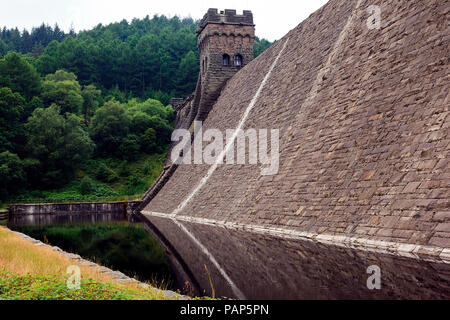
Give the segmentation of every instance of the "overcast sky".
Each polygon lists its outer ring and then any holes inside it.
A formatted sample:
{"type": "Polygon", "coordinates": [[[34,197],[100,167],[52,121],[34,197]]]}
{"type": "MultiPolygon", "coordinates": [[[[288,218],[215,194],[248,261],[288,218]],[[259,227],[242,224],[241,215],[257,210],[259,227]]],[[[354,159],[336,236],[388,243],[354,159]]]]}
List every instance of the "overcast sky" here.
{"type": "Polygon", "coordinates": [[[99,23],[106,24],[124,19],[142,18],[147,15],[162,14],[169,16],[191,17],[195,19],[202,19],[208,8],[229,9],[236,9],[240,12],[245,9],[253,11],[258,36],[272,40],[279,39],[315,11],[325,4],[328,0],[298,0],[294,1],[284,0],[271,1],[263,0],[221,0],[127,0],[0,0],[0,27],[17,27],[21,30],[25,28],[30,29],[34,26],[38,26],[44,22],[53,26],[56,23],[67,32],[72,24],[76,31],[90,29],[99,23]]]}

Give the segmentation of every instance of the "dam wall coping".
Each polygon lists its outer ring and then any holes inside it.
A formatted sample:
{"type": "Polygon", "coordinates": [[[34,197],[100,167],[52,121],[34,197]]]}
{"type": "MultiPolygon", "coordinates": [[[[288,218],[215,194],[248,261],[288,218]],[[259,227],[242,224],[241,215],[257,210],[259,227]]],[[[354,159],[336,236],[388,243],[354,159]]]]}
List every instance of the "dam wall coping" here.
{"type": "Polygon", "coordinates": [[[126,201],[122,202],[91,202],[69,203],[51,203],[29,204],[11,204],[9,207],[9,215],[31,215],[48,214],[71,213],[82,213],[103,212],[107,213],[116,212],[122,212],[126,213],[129,207],[133,208],[141,203],[141,201],[126,201]]]}

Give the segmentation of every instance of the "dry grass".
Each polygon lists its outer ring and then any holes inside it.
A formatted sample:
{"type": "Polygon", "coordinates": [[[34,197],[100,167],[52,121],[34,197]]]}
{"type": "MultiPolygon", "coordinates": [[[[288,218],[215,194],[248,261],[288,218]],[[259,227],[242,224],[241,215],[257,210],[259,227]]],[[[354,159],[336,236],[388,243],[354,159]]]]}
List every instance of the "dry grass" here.
{"type": "MultiPolygon", "coordinates": [[[[65,277],[67,268],[72,265],[77,265],[76,261],[70,259],[47,247],[41,246],[37,246],[30,242],[23,239],[18,235],[6,228],[0,226],[0,270],[4,269],[10,272],[25,275],[35,275],[37,276],[48,275],[60,277],[65,277]]],[[[86,280],[91,279],[96,282],[113,284],[119,288],[135,290],[141,293],[150,299],[159,300],[165,300],[170,299],[160,291],[151,288],[145,289],[138,285],[133,283],[125,284],[117,282],[113,278],[99,272],[96,268],[85,266],[80,266],[82,279],[86,280]]],[[[139,295],[136,297],[141,300],[142,296],[139,295]]]]}

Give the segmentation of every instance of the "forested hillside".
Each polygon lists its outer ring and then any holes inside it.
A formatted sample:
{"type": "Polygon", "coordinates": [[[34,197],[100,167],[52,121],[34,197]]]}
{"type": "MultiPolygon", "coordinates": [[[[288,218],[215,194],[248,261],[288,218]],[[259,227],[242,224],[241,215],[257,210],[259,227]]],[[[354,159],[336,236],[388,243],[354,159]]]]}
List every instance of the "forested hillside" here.
{"type": "MultiPolygon", "coordinates": [[[[162,168],[173,128],[174,117],[172,108],[168,104],[171,97],[184,97],[195,89],[199,66],[196,39],[196,22],[191,19],[167,18],[162,15],[101,26],[77,34],[72,31],[67,34],[58,28],[44,25],[29,32],[3,28],[0,37],[0,202],[41,199],[45,201],[96,198],[115,198],[140,195],[149,187],[162,168]]],[[[268,41],[256,39],[255,55],[259,54],[272,44],[268,41]]]]}
{"type": "MultiPolygon", "coordinates": [[[[99,25],[93,29],[75,34],[72,30],[68,35],[61,31],[57,25],[53,28],[45,25],[34,29],[29,33],[25,31],[3,29],[1,33],[0,53],[12,50],[35,57],[33,64],[42,76],[62,69],[75,73],[81,85],[95,84],[103,91],[117,92],[119,90],[126,95],[121,99],[132,96],[143,98],[158,98],[166,105],[170,96],[186,96],[195,89],[199,67],[196,36],[197,22],[190,18],[181,19],[176,17],[170,19],[164,16],[154,16],[153,18],[135,19],[130,23],[125,20],[107,26],[99,25]]],[[[272,44],[266,40],[255,39],[255,55],[258,55],[272,44]]]]}

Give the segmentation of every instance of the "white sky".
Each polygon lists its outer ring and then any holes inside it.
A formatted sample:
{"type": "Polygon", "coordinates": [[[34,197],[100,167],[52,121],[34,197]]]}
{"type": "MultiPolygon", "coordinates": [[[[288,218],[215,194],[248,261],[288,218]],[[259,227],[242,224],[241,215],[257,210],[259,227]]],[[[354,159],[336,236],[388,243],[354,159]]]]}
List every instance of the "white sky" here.
{"type": "Polygon", "coordinates": [[[147,15],[162,14],[169,16],[191,17],[195,19],[202,19],[208,8],[229,9],[237,9],[238,13],[245,9],[253,11],[256,27],[256,32],[258,36],[272,41],[280,38],[315,11],[325,4],[327,0],[279,0],[273,1],[261,0],[179,0],[51,0],[0,0],[0,27],[5,26],[9,28],[18,27],[21,31],[24,27],[29,30],[34,26],[38,26],[44,22],[53,26],[56,23],[67,32],[72,24],[76,31],[90,29],[99,23],[106,24],[124,19],[130,21],[134,18],[142,18],[147,15]]]}

